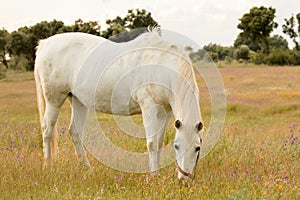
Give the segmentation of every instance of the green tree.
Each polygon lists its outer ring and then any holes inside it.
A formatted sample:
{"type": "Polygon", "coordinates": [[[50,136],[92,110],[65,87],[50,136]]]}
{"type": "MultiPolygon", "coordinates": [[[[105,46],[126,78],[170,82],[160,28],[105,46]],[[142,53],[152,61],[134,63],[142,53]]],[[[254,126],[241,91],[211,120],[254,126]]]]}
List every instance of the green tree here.
{"type": "Polygon", "coordinates": [[[156,26],[157,22],[152,18],[151,13],[143,9],[142,10],[138,9],[134,10],[128,10],[128,11],[127,15],[123,18],[122,19],[119,15],[114,19],[110,19],[106,20],[106,25],[107,23],[108,27],[106,30],[102,31],[102,36],[111,40],[118,42],[125,42],[133,39],[142,33],[146,31],[148,26],[156,26]]]}
{"type": "Polygon", "coordinates": [[[115,19],[111,20],[112,19],[108,19],[107,18],[106,23],[108,26],[108,28],[106,30],[102,31],[102,36],[106,38],[108,38],[112,36],[116,35],[124,31],[125,31],[125,24],[126,22],[119,16],[118,15],[115,19]]]}
{"type": "Polygon", "coordinates": [[[255,7],[251,8],[249,13],[244,14],[240,20],[240,22],[237,27],[243,31],[240,33],[242,37],[250,39],[254,41],[258,41],[262,47],[262,50],[263,48],[265,54],[269,54],[269,46],[268,39],[273,29],[277,28],[278,24],[274,21],[276,9],[275,9],[271,7],[267,8],[263,6],[259,7],[255,7]]]}
{"type": "Polygon", "coordinates": [[[234,47],[237,48],[241,46],[242,45],[247,45],[250,49],[251,50],[255,52],[257,52],[261,50],[260,44],[257,40],[253,40],[248,38],[243,37],[241,33],[237,36],[237,37],[235,41],[234,42],[234,47]]]}
{"type": "Polygon", "coordinates": [[[150,26],[156,26],[158,23],[152,18],[151,13],[147,11],[144,9],[138,9],[134,10],[130,9],[132,10],[128,10],[127,16],[123,19],[126,23],[126,28],[131,29],[129,30],[140,28],[144,28],[150,26]]]}
{"type": "Polygon", "coordinates": [[[212,56],[214,56],[213,60],[224,60],[226,56],[228,56],[232,57],[233,51],[232,47],[226,47],[216,44],[211,43],[209,44],[204,46],[203,49],[212,55],[212,53],[216,54],[212,56]]]}
{"type": "Polygon", "coordinates": [[[277,35],[273,35],[273,36],[269,38],[269,42],[270,48],[280,49],[287,50],[288,50],[288,44],[287,40],[282,37],[283,36],[277,35]]]}
{"type": "Polygon", "coordinates": [[[7,57],[8,52],[7,49],[7,40],[9,35],[8,31],[4,29],[0,29],[0,63],[1,63],[8,69],[9,67],[7,57]]]}
{"type": "Polygon", "coordinates": [[[26,55],[28,51],[29,37],[28,35],[20,31],[13,31],[9,36],[7,42],[7,47],[8,51],[12,58],[14,58],[15,62],[15,63],[10,66],[14,68],[12,69],[20,69],[23,67],[18,65],[23,55],[26,55]]]}
{"type": "Polygon", "coordinates": [[[100,36],[100,29],[101,27],[97,21],[93,21],[83,22],[83,20],[81,19],[79,19],[75,21],[75,23],[72,28],[73,30],[71,31],[76,32],[82,32],[95,35],[100,36]]]}
{"type": "Polygon", "coordinates": [[[299,12],[296,16],[298,23],[298,27],[296,30],[296,24],[293,14],[290,19],[283,19],[285,20],[285,24],[282,25],[283,33],[287,35],[292,39],[295,44],[296,51],[297,50],[299,50],[299,45],[300,27],[300,14],[299,12]]]}

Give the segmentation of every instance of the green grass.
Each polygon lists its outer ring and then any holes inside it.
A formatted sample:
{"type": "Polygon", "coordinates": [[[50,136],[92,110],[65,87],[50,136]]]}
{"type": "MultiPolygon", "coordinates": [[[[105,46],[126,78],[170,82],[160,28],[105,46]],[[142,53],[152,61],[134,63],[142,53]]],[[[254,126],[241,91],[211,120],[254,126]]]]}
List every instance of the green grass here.
{"type": "MultiPolygon", "coordinates": [[[[296,92],[300,91],[300,67],[272,68],[230,68],[226,67],[221,70],[227,94],[227,113],[226,120],[222,135],[214,149],[204,158],[200,160],[196,170],[196,177],[193,181],[185,182],[178,182],[176,178],[177,174],[174,163],[160,170],[160,177],[152,177],[149,173],[133,174],[118,171],[105,166],[88,154],[93,170],[86,172],[77,161],[69,133],[65,130],[69,127],[70,110],[69,105],[65,104],[60,115],[58,124],[59,136],[59,147],[60,151],[51,170],[43,170],[42,142],[37,112],[34,81],[31,73],[8,73],[6,80],[0,82],[1,91],[0,96],[0,199],[300,199],[300,109],[299,105],[300,95],[296,92]]],[[[144,152],[146,148],[144,139],[136,139],[121,132],[115,125],[111,116],[100,114],[99,120],[107,135],[115,144],[124,149],[131,151],[144,152]]],[[[201,96],[201,107],[205,124],[209,124],[210,114],[210,105],[208,92],[202,89],[201,96]]],[[[165,144],[171,142],[174,137],[174,131],[171,124],[165,139],[165,144]]],[[[134,121],[141,125],[141,116],[134,116],[134,121]]]]}

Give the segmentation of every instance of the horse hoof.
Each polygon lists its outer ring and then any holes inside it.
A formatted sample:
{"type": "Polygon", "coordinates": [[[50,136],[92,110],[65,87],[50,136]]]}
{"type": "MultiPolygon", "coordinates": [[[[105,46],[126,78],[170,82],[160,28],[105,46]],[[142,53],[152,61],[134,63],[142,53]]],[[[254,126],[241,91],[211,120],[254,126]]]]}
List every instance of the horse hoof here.
{"type": "Polygon", "coordinates": [[[43,170],[50,170],[51,166],[51,158],[45,158],[43,164],[43,170]]]}

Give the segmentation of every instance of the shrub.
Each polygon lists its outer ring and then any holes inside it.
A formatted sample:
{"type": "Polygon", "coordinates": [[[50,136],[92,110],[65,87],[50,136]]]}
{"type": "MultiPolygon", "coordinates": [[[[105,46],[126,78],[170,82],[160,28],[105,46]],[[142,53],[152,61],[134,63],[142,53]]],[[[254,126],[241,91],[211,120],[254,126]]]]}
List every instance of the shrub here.
{"type": "Polygon", "coordinates": [[[232,62],[232,58],[230,56],[226,56],[225,59],[225,64],[231,64],[232,62]]]}
{"type": "Polygon", "coordinates": [[[217,62],[218,60],[218,54],[213,52],[209,52],[205,54],[204,59],[205,61],[212,62],[217,62]]]}
{"type": "Polygon", "coordinates": [[[296,65],[300,65],[300,51],[298,50],[293,50],[291,51],[290,52],[290,56],[292,63],[290,64],[296,65]]]}
{"type": "Polygon", "coordinates": [[[0,79],[2,79],[6,77],[6,69],[4,65],[0,63],[0,79]]]}
{"type": "Polygon", "coordinates": [[[264,54],[260,53],[257,53],[253,51],[250,51],[250,56],[248,57],[250,57],[249,61],[252,63],[257,64],[263,64],[264,62],[264,56],[265,58],[264,54]]]}
{"type": "Polygon", "coordinates": [[[234,51],[234,58],[237,60],[243,59],[244,60],[248,60],[249,58],[249,54],[250,50],[248,46],[246,45],[241,45],[239,48],[234,51]]]}
{"type": "Polygon", "coordinates": [[[281,65],[281,66],[285,65],[289,65],[293,63],[293,59],[291,57],[289,53],[289,51],[276,49],[276,50],[271,52],[265,59],[265,63],[269,65],[281,65]]]}

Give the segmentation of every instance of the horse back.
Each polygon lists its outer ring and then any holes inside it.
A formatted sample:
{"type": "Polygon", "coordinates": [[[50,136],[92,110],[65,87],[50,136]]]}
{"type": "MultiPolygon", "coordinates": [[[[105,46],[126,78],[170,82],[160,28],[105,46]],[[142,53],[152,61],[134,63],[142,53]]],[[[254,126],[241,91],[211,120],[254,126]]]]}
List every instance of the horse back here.
{"type": "Polygon", "coordinates": [[[35,72],[39,77],[41,81],[43,88],[49,87],[53,88],[69,93],[75,78],[82,64],[88,56],[91,51],[98,45],[105,41],[105,39],[100,37],[95,36],[83,33],[64,33],[55,35],[44,40],[41,40],[37,48],[36,55],[35,68],[35,72]]]}

